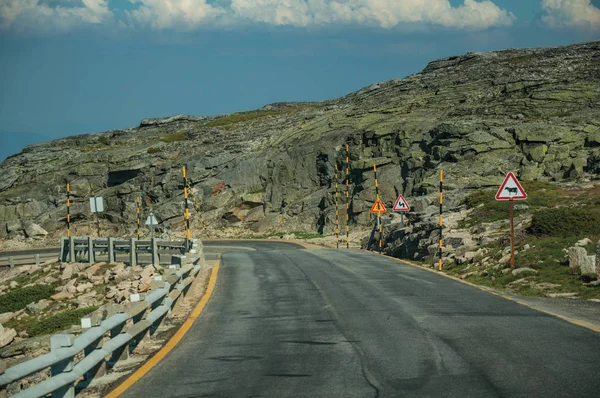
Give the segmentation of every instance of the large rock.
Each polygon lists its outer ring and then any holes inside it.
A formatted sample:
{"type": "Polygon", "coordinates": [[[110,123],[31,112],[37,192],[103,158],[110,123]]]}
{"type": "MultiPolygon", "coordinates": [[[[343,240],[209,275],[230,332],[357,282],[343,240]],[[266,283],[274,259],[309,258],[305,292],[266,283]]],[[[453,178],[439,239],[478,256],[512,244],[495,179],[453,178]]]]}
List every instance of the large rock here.
{"type": "Polygon", "coordinates": [[[2,348],[8,345],[13,341],[17,334],[18,333],[14,330],[16,329],[8,328],[4,328],[1,324],[0,327],[0,348],[2,348]]]}
{"type": "Polygon", "coordinates": [[[596,276],[596,255],[588,256],[585,248],[579,247],[572,247],[568,249],[569,265],[571,273],[575,273],[588,276],[596,276]]]}
{"type": "Polygon", "coordinates": [[[33,223],[29,224],[25,229],[26,236],[29,238],[39,238],[44,237],[49,234],[48,233],[48,232],[38,225],[33,223]]]}

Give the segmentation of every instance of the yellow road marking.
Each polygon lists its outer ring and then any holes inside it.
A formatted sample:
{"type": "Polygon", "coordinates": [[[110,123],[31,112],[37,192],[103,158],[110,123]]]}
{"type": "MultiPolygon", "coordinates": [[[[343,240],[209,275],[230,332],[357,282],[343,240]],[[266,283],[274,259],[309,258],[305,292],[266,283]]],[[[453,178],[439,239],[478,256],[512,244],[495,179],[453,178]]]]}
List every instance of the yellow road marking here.
{"type": "Polygon", "coordinates": [[[195,321],[201,314],[208,302],[215,288],[219,266],[218,262],[213,268],[210,277],[207,289],[205,293],[198,304],[194,309],[188,318],[173,337],[169,340],[165,346],[142,366],[114,390],[108,394],[105,398],[114,398],[118,397],[150,371],[155,366],[177,345],[189,330],[195,321]]]}
{"type": "Polygon", "coordinates": [[[453,280],[476,288],[480,290],[511,301],[529,308],[536,311],[541,312],[566,321],[575,325],[587,328],[593,331],[600,333],[600,325],[572,318],[543,309],[534,306],[528,303],[504,294],[491,288],[477,285],[436,270],[424,267],[406,260],[399,259],[375,252],[366,252],[368,253],[384,257],[398,262],[407,264],[410,266],[437,274],[453,280]]]}

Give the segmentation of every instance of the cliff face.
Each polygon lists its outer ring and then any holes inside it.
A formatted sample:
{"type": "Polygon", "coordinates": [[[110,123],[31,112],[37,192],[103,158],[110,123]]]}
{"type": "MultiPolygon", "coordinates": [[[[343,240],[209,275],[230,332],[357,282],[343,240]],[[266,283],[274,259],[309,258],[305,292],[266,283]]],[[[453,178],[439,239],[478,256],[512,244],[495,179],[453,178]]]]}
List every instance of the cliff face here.
{"type": "Polygon", "coordinates": [[[71,184],[74,203],[70,213],[83,232],[94,225],[89,210],[90,183],[105,200],[104,227],[113,234],[134,231],[136,215],[135,196],[143,197],[144,211],[152,210],[164,222],[181,225],[183,210],[183,186],[180,167],[187,164],[191,184],[209,227],[236,225],[259,231],[323,231],[331,234],[335,224],[334,167],[345,169],[345,144],[349,145],[351,162],[350,223],[368,228],[372,222],[369,210],[374,198],[373,164],[377,164],[382,199],[389,207],[401,192],[413,207],[415,220],[434,213],[439,169],[444,168],[447,191],[447,209],[456,205],[473,189],[498,185],[507,171],[515,171],[520,179],[561,181],[593,178],[600,170],[600,41],[557,48],[512,50],[489,53],[473,53],[432,62],[419,74],[370,86],[345,97],[320,103],[278,103],[254,111],[219,117],[180,116],[143,120],[139,127],[77,136],[31,146],[0,164],[0,238],[24,236],[34,222],[50,232],[64,231],[66,218],[65,183],[71,184]]]}

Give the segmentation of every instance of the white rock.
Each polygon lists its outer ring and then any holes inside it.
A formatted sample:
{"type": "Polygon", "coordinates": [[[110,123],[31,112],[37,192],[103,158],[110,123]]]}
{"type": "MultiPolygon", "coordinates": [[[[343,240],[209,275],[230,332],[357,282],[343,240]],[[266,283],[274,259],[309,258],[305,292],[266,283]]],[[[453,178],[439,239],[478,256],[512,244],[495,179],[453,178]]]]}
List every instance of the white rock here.
{"type": "Polygon", "coordinates": [[[521,268],[519,268],[512,270],[512,275],[518,275],[520,274],[529,272],[530,273],[537,274],[538,272],[538,271],[531,268],[525,267],[521,268]]]}
{"type": "Polygon", "coordinates": [[[4,328],[1,324],[0,326],[0,348],[4,347],[11,343],[17,335],[17,333],[15,329],[9,328],[4,328]]]}
{"type": "Polygon", "coordinates": [[[18,282],[14,281],[11,281],[9,285],[11,289],[12,288],[16,288],[19,285],[18,282]]]}
{"type": "Polygon", "coordinates": [[[25,228],[25,232],[28,238],[39,238],[44,237],[49,234],[48,233],[48,232],[38,225],[34,223],[30,224],[25,228]]]}
{"type": "Polygon", "coordinates": [[[9,321],[15,317],[15,313],[13,312],[7,312],[0,314],[0,324],[3,324],[9,321]]]}
{"type": "Polygon", "coordinates": [[[93,283],[87,282],[88,283],[83,283],[79,284],[76,288],[76,290],[78,293],[82,293],[94,287],[93,283]]]}
{"type": "Polygon", "coordinates": [[[589,244],[593,243],[589,238],[585,238],[575,243],[575,246],[585,246],[589,244]]]}

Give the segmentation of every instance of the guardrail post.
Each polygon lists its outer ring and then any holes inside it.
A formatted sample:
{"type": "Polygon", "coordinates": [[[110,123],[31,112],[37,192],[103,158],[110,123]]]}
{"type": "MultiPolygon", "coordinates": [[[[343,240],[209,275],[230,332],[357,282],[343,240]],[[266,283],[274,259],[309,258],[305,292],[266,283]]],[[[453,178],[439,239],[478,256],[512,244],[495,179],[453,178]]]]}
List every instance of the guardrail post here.
{"type": "MultiPolygon", "coordinates": [[[[85,385],[89,385],[94,378],[98,376],[102,376],[105,372],[106,368],[106,361],[101,361],[87,372],[84,375],[85,385]]],[[[87,356],[97,349],[101,349],[103,345],[104,336],[103,334],[100,338],[93,342],[84,349],[84,355],[87,356]]],[[[100,327],[100,319],[92,319],[92,327],[100,327]]]]}
{"type": "Polygon", "coordinates": [[[75,245],[75,241],[73,236],[72,236],[68,238],[69,244],[69,262],[74,263],[72,262],[76,262],[75,245]]]}
{"type": "MultiPolygon", "coordinates": [[[[129,358],[129,344],[125,344],[113,352],[107,364],[109,367],[113,367],[118,361],[125,360],[129,358]]],[[[107,319],[113,316],[124,312],[124,307],[119,304],[109,304],[105,307],[107,310],[107,319]]],[[[124,323],[110,330],[110,335],[111,339],[116,337],[123,332],[123,330],[126,324],[124,323]]]]}
{"type": "Polygon", "coordinates": [[[137,239],[135,238],[131,238],[130,241],[130,266],[132,266],[132,267],[137,265],[137,254],[136,243],[137,239]]]}
{"type": "Polygon", "coordinates": [[[160,258],[158,252],[157,242],[156,238],[152,237],[151,240],[152,249],[151,247],[152,261],[152,265],[156,266],[160,265],[160,258]]]}
{"type": "Polygon", "coordinates": [[[94,246],[93,245],[94,242],[92,237],[88,237],[88,260],[89,264],[93,264],[95,260],[94,246]]]}
{"type": "MultiPolygon", "coordinates": [[[[72,347],[74,343],[74,335],[70,334],[59,334],[51,336],[51,351],[57,351],[63,348],[72,347]]],[[[59,362],[51,366],[51,373],[52,377],[57,376],[63,373],[67,373],[73,371],[74,362],[72,357],[64,361],[59,362]]],[[[57,390],[52,393],[52,398],[75,398],[75,390],[74,385],[67,385],[57,390]]]]}
{"type": "Polygon", "coordinates": [[[39,253],[37,254],[35,254],[35,265],[39,266],[40,264],[40,257],[39,253]]]}
{"type": "MultiPolygon", "coordinates": [[[[6,370],[7,369],[6,362],[0,359],[0,375],[4,374],[4,373],[6,370]]],[[[6,398],[7,394],[6,389],[7,386],[6,385],[4,386],[0,386],[0,398],[6,398]]]]}
{"type": "Polygon", "coordinates": [[[13,269],[14,267],[14,260],[13,256],[9,256],[8,260],[9,262],[10,269],[13,269]]]}
{"type": "Polygon", "coordinates": [[[67,237],[62,236],[60,240],[60,248],[59,261],[64,262],[66,262],[67,258],[66,259],[67,253],[67,245],[66,247],[67,237]]]}
{"type": "Polygon", "coordinates": [[[110,237],[108,239],[108,263],[116,262],[116,260],[114,250],[114,238],[110,237]]]}

